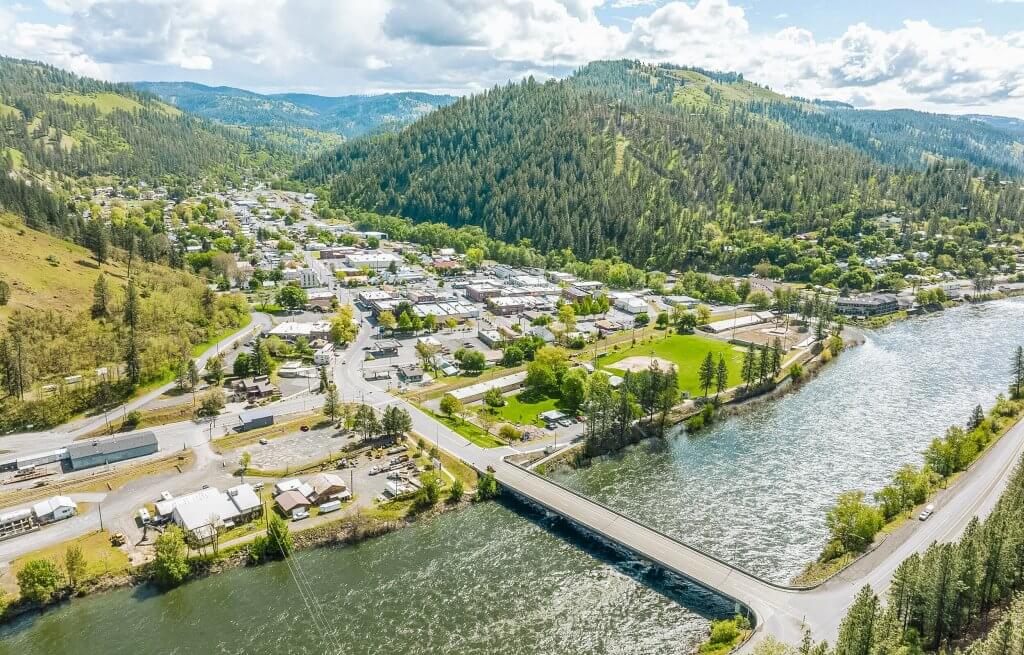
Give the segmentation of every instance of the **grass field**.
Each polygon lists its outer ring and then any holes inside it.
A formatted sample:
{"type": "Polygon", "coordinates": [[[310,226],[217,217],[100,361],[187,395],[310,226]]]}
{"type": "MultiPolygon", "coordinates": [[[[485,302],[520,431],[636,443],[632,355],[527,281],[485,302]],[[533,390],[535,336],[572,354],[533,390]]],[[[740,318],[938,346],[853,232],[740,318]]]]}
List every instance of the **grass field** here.
{"type": "Polygon", "coordinates": [[[465,438],[472,443],[483,448],[491,448],[500,447],[506,445],[502,440],[486,432],[478,426],[458,418],[450,418],[442,414],[434,413],[424,408],[420,408],[429,414],[434,418],[465,438]]]}
{"type": "Polygon", "coordinates": [[[108,574],[116,575],[127,572],[130,567],[129,559],[127,553],[110,545],[110,533],[105,530],[95,532],[30,553],[14,559],[4,577],[4,587],[13,592],[16,588],[16,575],[30,560],[45,559],[55,562],[63,569],[65,552],[69,546],[76,544],[81,547],[86,563],[86,581],[108,574]]]}
{"type": "Polygon", "coordinates": [[[498,416],[507,421],[524,425],[532,425],[543,428],[545,422],[538,418],[541,413],[556,409],[561,409],[559,405],[560,399],[546,396],[530,391],[526,391],[512,396],[506,396],[506,405],[497,409],[498,416]]]}
{"type": "Polygon", "coordinates": [[[0,273],[0,278],[11,286],[11,297],[8,305],[0,307],[0,319],[6,318],[13,310],[21,308],[52,309],[59,312],[73,312],[88,308],[92,301],[92,290],[100,271],[104,272],[113,284],[125,277],[125,269],[119,265],[97,265],[88,250],[44,233],[27,228],[21,220],[9,214],[0,214],[0,273]]]}
{"type": "Polygon", "coordinates": [[[680,390],[687,391],[693,396],[701,393],[698,380],[698,367],[708,352],[712,353],[716,362],[720,354],[724,354],[729,370],[729,387],[735,386],[741,383],[740,373],[743,357],[743,351],[737,347],[727,343],[696,335],[671,335],[661,338],[657,338],[602,356],[598,359],[598,366],[621,375],[623,371],[615,367],[615,363],[632,356],[653,356],[662,358],[676,364],[680,390]]]}

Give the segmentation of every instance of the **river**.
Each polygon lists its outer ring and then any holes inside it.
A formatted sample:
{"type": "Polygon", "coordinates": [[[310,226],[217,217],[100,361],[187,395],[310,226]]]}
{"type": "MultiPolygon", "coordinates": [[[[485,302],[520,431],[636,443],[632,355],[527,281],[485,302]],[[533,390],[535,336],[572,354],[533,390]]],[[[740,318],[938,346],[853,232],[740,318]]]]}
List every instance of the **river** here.
{"type": "MultiPolygon", "coordinates": [[[[423,650],[459,653],[686,653],[706,633],[708,617],[727,616],[732,607],[707,592],[663,577],[564,528],[560,523],[510,503],[488,503],[438,518],[354,547],[299,552],[292,563],[229,571],[160,595],[143,588],[101,594],[21,619],[0,629],[0,655],[196,653],[405,653],[423,650]]],[[[855,488],[874,490],[905,462],[919,463],[922,447],[950,423],[963,423],[976,403],[989,404],[1007,385],[1011,349],[1022,341],[1023,300],[1010,300],[960,308],[898,324],[870,333],[866,344],[847,352],[798,392],[717,424],[694,438],[681,435],[663,442],[649,442],[587,468],[558,474],[559,480],[767,578],[785,582],[816,554],[824,541],[824,512],[840,491],[855,488]]]]}

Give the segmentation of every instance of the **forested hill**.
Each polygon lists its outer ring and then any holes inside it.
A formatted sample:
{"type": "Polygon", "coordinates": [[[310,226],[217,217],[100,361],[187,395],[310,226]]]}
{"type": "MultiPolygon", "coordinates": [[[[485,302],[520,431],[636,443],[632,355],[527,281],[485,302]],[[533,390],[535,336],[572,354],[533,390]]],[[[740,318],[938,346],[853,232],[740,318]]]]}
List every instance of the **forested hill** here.
{"type": "Polygon", "coordinates": [[[1024,199],[1018,185],[1001,185],[997,179],[974,181],[975,171],[965,164],[946,164],[903,170],[884,164],[854,148],[806,136],[747,107],[765,102],[796,103],[734,76],[616,61],[592,63],[567,80],[538,83],[531,80],[490,90],[429,114],[400,133],[353,142],[298,169],[297,176],[313,184],[331,182],[334,201],[422,220],[481,225],[493,236],[512,243],[526,238],[543,250],[570,248],[581,258],[604,256],[612,246],[633,264],[660,267],[698,266],[716,258],[732,236],[749,229],[791,234],[847,221],[855,231],[858,220],[893,209],[1019,225],[1024,199]]]}
{"type": "Polygon", "coordinates": [[[86,78],[40,63],[0,57],[0,152],[8,168],[55,172],[69,176],[108,174],[151,177],[169,175],[194,177],[213,172],[234,172],[267,166],[273,158],[274,146],[251,136],[248,131],[218,126],[186,114],[151,95],[139,92],[126,85],[108,83],[86,78]]]}
{"type": "Polygon", "coordinates": [[[908,167],[921,167],[940,159],[951,158],[964,160],[974,165],[1018,177],[1024,174],[1024,132],[1018,120],[1000,117],[971,117],[936,114],[904,109],[879,111],[826,106],[820,104],[764,103],[750,107],[768,116],[780,120],[801,133],[856,147],[883,162],[908,167]]]}
{"type": "Polygon", "coordinates": [[[205,118],[228,124],[282,129],[299,128],[331,132],[350,138],[402,127],[438,107],[449,104],[455,100],[453,96],[411,92],[331,97],[297,93],[265,95],[230,87],[214,87],[188,82],[139,82],[132,84],[135,88],[152,93],[179,108],[205,118]]]}

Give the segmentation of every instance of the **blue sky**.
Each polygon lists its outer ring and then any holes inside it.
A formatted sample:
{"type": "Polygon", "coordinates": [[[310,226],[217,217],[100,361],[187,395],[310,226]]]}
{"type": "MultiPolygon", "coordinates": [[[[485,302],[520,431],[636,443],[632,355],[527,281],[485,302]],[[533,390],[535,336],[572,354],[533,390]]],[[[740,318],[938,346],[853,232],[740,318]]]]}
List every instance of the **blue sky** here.
{"type": "Polygon", "coordinates": [[[187,80],[244,87],[263,92],[290,91],[336,94],[415,89],[463,94],[527,76],[562,76],[591,60],[623,57],[737,71],[782,93],[847,101],[866,108],[906,107],[955,113],[986,112],[1024,117],[1024,0],[978,0],[971,2],[908,0],[810,1],[757,0],[321,0],[0,0],[0,54],[43,60],[84,74],[111,80],[187,80]]]}

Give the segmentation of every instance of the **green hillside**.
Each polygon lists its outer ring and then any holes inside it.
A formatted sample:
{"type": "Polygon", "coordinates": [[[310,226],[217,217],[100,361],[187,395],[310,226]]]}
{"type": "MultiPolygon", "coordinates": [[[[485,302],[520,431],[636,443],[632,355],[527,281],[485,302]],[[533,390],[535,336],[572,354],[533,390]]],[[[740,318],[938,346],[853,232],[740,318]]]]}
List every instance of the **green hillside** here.
{"type": "MultiPolygon", "coordinates": [[[[967,221],[978,219],[1015,231],[1024,212],[1024,196],[1017,185],[1003,186],[997,180],[973,181],[977,173],[966,164],[896,169],[854,148],[798,133],[784,123],[755,111],[772,92],[730,75],[619,61],[591,63],[566,80],[513,84],[462,100],[428,115],[400,133],[350,143],[299,168],[296,176],[311,184],[331,184],[334,202],[425,221],[481,226],[494,237],[513,244],[525,239],[545,252],[568,248],[583,260],[616,252],[632,263],[653,268],[718,265],[743,268],[771,256],[770,250],[752,248],[741,263],[734,254],[751,241],[744,231],[788,235],[842,225],[842,234],[858,233],[860,220],[891,210],[904,210],[922,219],[941,216],[967,221]]],[[[773,104],[797,104],[784,98],[773,104]]]]}
{"type": "Polygon", "coordinates": [[[41,63],[0,57],[0,149],[11,168],[27,168],[35,172],[52,171],[67,176],[102,174],[150,177],[172,175],[195,177],[211,173],[234,174],[289,164],[272,142],[252,137],[247,131],[210,124],[187,114],[151,95],[141,93],[128,86],[90,80],[41,63]]]}

